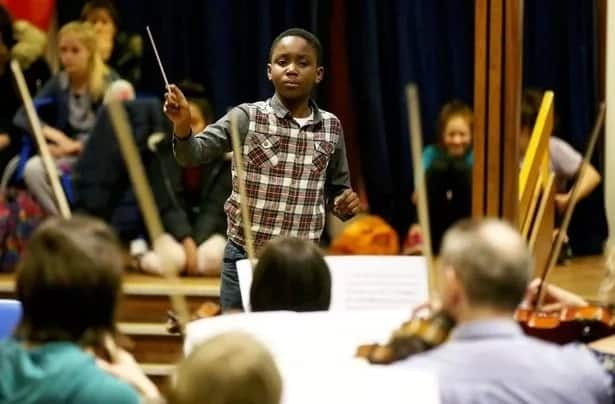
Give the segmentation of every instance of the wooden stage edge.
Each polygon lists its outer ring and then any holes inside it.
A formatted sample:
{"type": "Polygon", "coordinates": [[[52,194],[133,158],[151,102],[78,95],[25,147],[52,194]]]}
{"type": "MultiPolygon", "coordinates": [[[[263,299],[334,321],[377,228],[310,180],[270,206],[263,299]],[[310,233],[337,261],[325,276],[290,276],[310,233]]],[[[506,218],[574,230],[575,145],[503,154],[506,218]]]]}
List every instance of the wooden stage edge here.
{"type": "MultiPolygon", "coordinates": [[[[144,295],[154,296],[165,295],[171,293],[178,293],[190,296],[215,297],[219,297],[219,291],[220,279],[217,277],[178,277],[176,281],[172,282],[164,278],[152,275],[133,273],[129,273],[124,276],[123,289],[124,294],[129,295],[144,295]]],[[[14,292],[14,274],[0,274],[0,292],[14,292]]]]}
{"type": "MultiPolygon", "coordinates": [[[[171,284],[166,279],[144,274],[131,273],[124,276],[124,293],[128,295],[160,295],[175,292],[190,296],[215,297],[219,296],[219,278],[195,277],[179,277],[177,283],[171,284]]],[[[587,299],[595,300],[600,283],[605,273],[604,260],[603,256],[575,257],[564,265],[556,267],[549,277],[548,281],[582,296],[587,299]]],[[[0,292],[14,292],[14,274],[0,274],[0,292]]]]}

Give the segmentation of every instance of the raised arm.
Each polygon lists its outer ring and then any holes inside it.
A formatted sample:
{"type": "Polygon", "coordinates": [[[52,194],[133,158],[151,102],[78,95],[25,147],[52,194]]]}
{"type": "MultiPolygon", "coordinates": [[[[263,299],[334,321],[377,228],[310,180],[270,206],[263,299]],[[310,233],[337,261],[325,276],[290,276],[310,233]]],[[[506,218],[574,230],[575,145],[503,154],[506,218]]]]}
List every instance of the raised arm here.
{"type": "Polygon", "coordinates": [[[170,85],[169,90],[165,95],[164,112],[174,125],[174,139],[173,143],[175,157],[179,164],[184,166],[197,165],[211,162],[231,150],[230,133],[230,114],[236,113],[238,117],[238,127],[241,140],[243,141],[247,135],[249,122],[247,111],[243,106],[236,107],[216,122],[206,127],[201,133],[193,134],[190,128],[190,114],[188,102],[179,89],[174,85],[170,85]]]}

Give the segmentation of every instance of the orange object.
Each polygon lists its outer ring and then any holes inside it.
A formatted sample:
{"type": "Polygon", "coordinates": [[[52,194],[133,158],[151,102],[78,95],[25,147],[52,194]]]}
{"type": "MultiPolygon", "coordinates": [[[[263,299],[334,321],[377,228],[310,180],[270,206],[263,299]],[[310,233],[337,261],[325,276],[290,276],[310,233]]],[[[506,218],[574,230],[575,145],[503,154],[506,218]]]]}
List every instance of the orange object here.
{"type": "Polygon", "coordinates": [[[0,3],[4,4],[10,12],[14,20],[23,19],[29,21],[46,33],[50,25],[54,10],[55,4],[55,0],[0,0],[0,3]]]}
{"type": "Polygon", "coordinates": [[[400,249],[398,236],[394,229],[380,217],[371,215],[366,215],[358,218],[347,226],[337,238],[332,243],[330,249],[330,254],[351,255],[389,255],[398,254],[400,249]]]}

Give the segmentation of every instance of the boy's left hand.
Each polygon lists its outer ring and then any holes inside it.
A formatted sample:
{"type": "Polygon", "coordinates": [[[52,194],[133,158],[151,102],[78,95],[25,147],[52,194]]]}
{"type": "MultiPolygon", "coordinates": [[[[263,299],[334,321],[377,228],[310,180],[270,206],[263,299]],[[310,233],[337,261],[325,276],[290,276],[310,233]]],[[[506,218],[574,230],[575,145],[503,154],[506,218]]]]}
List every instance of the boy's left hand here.
{"type": "Polygon", "coordinates": [[[343,193],[336,197],[333,209],[336,214],[341,217],[346,217],[353,216],[359,212],[360,201],[358,196],[355,192],[350,189],[346,189],[343,193]]]}

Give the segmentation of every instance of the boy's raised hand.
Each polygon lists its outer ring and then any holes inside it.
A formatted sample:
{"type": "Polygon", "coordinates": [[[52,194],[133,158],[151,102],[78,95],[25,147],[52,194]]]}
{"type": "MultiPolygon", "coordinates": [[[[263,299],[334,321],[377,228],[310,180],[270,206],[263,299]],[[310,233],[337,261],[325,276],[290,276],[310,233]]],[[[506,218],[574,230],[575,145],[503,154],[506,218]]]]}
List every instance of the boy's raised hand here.
{"type": "Polygon", "coordinates": [[[165,101],[163,109],[167,117],[173,122],[175,135],[180,138],[187,137],[191,134],[190,123],[190,112],[189,105],[187,100],[179,88],[172,84],[167,87],[167,91],[165,94],[165,101]]]}
{"type": "Polygon", "coordinates": [[[350,189],[346,189],[339,195],[335,198],[333,210],[339,217],[345,219],[353,216],[359,212],[360,201],[358,196],[355,192],[350,189]]]}

